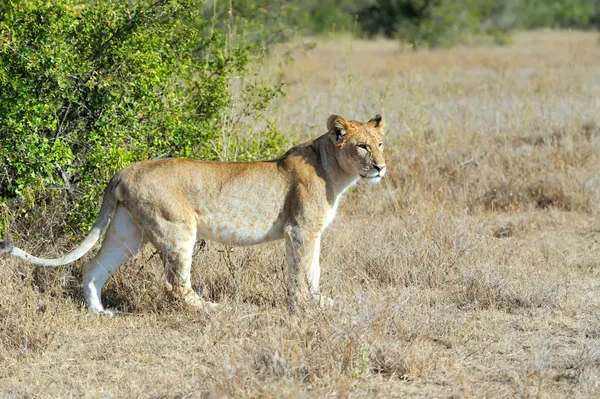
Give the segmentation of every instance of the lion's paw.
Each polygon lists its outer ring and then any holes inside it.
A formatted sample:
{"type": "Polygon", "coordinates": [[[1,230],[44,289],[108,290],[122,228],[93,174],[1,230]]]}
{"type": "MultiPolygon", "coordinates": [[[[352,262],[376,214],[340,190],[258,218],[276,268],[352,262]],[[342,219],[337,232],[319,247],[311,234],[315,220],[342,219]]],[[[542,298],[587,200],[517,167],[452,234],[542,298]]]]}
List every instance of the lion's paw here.
{"type": "Polygon", "coordinates": [[[94,310],[90,309],[90,314],[91,314],[95,316],[112,318],[116,316],[119,312],[115,309],[110,309],[94,310]]]}
{"type": "Polygon", "coordinates": [[[315,302],[319,307],[324,309],[331,308],[335,307],[336,303],[332,298],[322,295],[318,294],[313,296],[313,298],[315,302]]]}
{"type": "Polygon", "coordinates": [[[198,295],[194,294],[189,296],[185,298],[185,302],[189,305],[197,309],[203,310],[210,309],[215,309],[219,307],[219,305],[215,303],[208,301],[205,300],[198,295]]]}

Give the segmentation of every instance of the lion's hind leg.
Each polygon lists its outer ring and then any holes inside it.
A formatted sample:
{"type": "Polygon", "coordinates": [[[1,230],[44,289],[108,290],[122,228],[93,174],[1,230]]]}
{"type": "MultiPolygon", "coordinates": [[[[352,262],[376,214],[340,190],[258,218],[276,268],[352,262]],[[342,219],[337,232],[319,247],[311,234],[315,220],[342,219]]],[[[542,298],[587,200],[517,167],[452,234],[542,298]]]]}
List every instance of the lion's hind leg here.
{"type": "Polygon", "coordinates": [[[104,309],[101,300],[101,291],[103,286],[110,276],[124,263],[138,252],[142,244],[142,233],[132,218],[128,210],[122,206],[118,206],[104,239],[101,248],[95,257],[87,262],[84,267],[83,284],[84,295],[90,312],[98,314],[114,315],[113,311],[104,309]]]}
{"type": "Polygon", "coordinates": [[[185,301],[187,304],[199,309],[212,308],[218,305],[201,298],[193,289],[191,283],[191,268],[192,264],[193,242],[188,251],[172,251],[167,255],[163,256],[167,277],[167,281],[171,289],[173,295],[185,301]]]}
{"type": "Polygon", "coordinates": [[[196,227],[179,222],[170,222],[162,221],[150,234],[150,240],[161,255],[165,268],[168,288],[174,296],[182,300],[189,305],[199,309],[204,309],[214,307],[217,305],[201,298],[194,290],[191,283],[191,271],[193,251],[196,240],[196,227]]]}
{"type": "Polygon", "coordinates": [[[186,303],[196,308],[201,309],[208,307],[212,307],[216,305],[203,299],[196,293],[192,287],[191,282],[192,251],[183,253],[179,251],[172,251],[167,255],[163,256],[163,260],[165,264],[167,282],[172,294],[176,297],[182,299],[186,303]]]}

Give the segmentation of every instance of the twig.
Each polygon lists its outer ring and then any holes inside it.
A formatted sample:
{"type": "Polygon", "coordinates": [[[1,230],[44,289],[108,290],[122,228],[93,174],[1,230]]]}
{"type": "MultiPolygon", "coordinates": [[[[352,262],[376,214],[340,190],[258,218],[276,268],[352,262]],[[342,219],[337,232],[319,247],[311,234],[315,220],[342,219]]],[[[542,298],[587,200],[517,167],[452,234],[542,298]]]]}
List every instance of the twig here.
{"type": "Polygon", "coordinates": [[[472,158],[467,160],[460,163],[459,166],[465,166],[471,163],[475,162],[476,165],[478,165],[481,160],[487,155],[487,151],[484,152],[484,153],[477,157],[472,158]]]}

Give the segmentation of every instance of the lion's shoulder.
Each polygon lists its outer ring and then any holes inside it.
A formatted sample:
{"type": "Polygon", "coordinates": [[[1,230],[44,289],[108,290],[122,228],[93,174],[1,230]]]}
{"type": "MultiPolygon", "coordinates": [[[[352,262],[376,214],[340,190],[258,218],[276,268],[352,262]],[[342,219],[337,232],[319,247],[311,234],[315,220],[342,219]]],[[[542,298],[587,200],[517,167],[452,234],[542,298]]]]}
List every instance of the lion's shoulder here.
{"type": "Polygon", "coordinates": [[[292,147],[281,156],[277,161],[282,161],[292,156],[297,156],[304,157],[308,155],[313,155],[314,151],[312,148],[312,145],[315,141],[315,139],[312,139],[300,144],[292,147]]]}

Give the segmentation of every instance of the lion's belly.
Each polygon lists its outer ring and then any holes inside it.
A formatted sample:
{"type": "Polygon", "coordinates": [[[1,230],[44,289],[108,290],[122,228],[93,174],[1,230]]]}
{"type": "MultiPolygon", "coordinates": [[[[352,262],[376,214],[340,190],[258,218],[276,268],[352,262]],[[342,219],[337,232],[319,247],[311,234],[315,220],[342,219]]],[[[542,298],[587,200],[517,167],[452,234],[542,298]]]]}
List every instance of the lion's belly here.
{"type": "Polygon", "coordinates": [[[238,220],[221,216],[205,216],[199,220],[197,238],[203,238],[218,242],[226,245],[245,246],[281,239],[283,235],[284,220],[281,218],[276,218],[269,220],[259,220],[250,218],[247,220],[238,220]]]}
{"type": "Polygon", "coordinates": [[[265,177],[262,168],[252,169],[247,168],[232,177],[225,183],[210,189],[195,198],[195,210],[198,222],[198,237],[204,238],[230,245],[246,246],[279,239],[283,237],[283,229],[285,222],[284,211],[288,188],[287,179],[282,178],[277,174],[265,177]]]}

